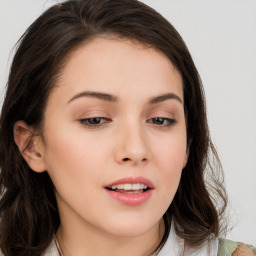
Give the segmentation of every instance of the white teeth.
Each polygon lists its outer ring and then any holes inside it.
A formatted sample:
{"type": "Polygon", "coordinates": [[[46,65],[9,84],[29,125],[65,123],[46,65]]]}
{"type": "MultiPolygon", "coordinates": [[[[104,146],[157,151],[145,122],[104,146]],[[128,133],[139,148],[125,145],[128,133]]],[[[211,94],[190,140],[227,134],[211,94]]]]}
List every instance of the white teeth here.
{"type": "Polygon", "coordinates": [[[113,190],[117,189],[130,190],[140,190],[149,188],[144,184],[141,184],[137,183],[139,184],[122,184],[114,185],[110,188],[113,190]]]}
{"type": "Polygon", "coordinates": [[[133,186],[132,184],[124,184],[123,187],[124,190],[132,190],[133,186]]]}

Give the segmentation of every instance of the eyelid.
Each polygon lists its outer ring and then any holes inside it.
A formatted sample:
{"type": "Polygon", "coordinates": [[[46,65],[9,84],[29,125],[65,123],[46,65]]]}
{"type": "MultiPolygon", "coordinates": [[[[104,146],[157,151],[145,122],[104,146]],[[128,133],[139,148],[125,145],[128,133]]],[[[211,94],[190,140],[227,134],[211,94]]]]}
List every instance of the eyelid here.
{"type": "Polygon", "coordinates": [[[153,109],[153,111],[151,111],[147,114],[146,119],[148,120],[154,118],[160,117],[163,118],[176,119],[177,115],[176,111],[173,111],[168,109],[164,109],[160,108],[162,109],[156,108],[158,109],[153,109]]]}
{"type": "Polygon", "coordinates": [[[108,118],[109,116],[105,111],[99,110],[89,110],[91,111],[86,111],[81,113],[77,118],[78,119],[83,119],[97,117],[103,117],[108,118]]]}
{"type": "Polygon", "coordinates": [[[147,119],[147,123],[152,123],[152,124],[162,128],[165,127],[170,127],[176,124],[177,122],[177,120],[173,118],[172,118],[157,116],[158,117],[153,117],[149,119],[147,119]],[[160,121],[160,124],[154,123],[154,118],[156,122],[158,118],[159,119],[163,119],[158,121],[160,121]],[[169,122],[166,124],[161,124],[161,122],[167,122],[165,121],[169,122]]]}
{"type": "Polygon", "coordinates": [[[79,121],[81,124],[83,126],[87,128],[94,129],[101,128],[108,124],[108,123],[112,121],[110,118],[99,116],[95,116],[91,117],[83,118],[79,119],[79,121]],[[90,123],[90,121],[95,121],[95,123],[90,123]],[[99,121],[100,118],[100,122],[101,123],[96,123],[99,121]],[[102,121],[103,119],[103,122],[101,122],[102,121]],[[96,120],[93,120],[94,119],[96,120]]]}

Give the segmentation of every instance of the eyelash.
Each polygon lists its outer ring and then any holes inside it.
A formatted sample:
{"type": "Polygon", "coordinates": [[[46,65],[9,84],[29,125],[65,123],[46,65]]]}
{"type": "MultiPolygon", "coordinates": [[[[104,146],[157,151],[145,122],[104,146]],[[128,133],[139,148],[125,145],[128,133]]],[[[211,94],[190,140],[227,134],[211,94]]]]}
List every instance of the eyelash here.
{"type": "Polygon", "coordinates": [[[178,122],[174,119],[170,118],[158,117],[154,117],[156,118],[152,118],[147,121],[149,123],[156,124],[157,126],[166,127],[172,126],[176,124],[178,122]],[[160,121],[160,125],[159,123],[160,121]]]}
{"type": "MultiPolygon", "coordinates": [[[[108,123],[111,122],[111,119],[103,117],[93,117],[89,118],[81,119],[79,120],[82,125],[89,128],[99,128],[108,123]]],[[[174,125],[178,122],[174,119],[161,117],[157,117],[147,120],[147,123],[151,123],[157,125],[155,126],[164,127],[169,127],[174,125]]]]}
{"type": "Polygon", "coordinates": [[[110,119],[103,117],[93,117],[89,118],[81,119],[79,120],[81,124],[89,128],[96,128],[100,127],[109,122],[111,122],[111,119],[110,119]],[[102,122],[103,121],[105,122],[102,122]]]}

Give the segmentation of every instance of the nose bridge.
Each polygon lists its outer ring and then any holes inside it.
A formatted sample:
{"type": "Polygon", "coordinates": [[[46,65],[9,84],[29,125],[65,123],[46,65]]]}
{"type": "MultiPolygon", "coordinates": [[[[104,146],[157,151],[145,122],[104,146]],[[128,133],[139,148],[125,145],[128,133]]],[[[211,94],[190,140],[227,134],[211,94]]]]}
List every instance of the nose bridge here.
{"type": "Polygon", "coordinates": [[[143,128],[143,124],[142,124],[135,118],[128,118],[121,124],[120,125],[118,135],[118,143],[116,151],[116,158],[118,162],[131,162],[135,164],[139,164],[138,163],[147,161],[149,156],[149,152],[148,150],[145,131],[143,128]]]}

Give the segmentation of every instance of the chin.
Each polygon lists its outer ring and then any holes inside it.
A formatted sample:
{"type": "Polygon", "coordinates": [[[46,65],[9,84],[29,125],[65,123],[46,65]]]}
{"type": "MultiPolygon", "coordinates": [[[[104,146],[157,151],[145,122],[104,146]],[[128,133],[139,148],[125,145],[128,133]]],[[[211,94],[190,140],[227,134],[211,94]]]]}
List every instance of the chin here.
{"type": "Polygon", "coordinates": [[[143,220],[138,218],[133,221],[131,218],[122,218],[124,219],[120,219],[114,223],[109,223],[108,227],[106,229],[108,232],[115,236],[124,237],[133,237],[140,236],[149,231],[152,229],[158,229],[159,225],[160,219],[156,220],[147,220],[144,218],[143,220]]]}

